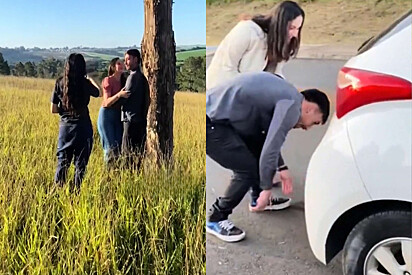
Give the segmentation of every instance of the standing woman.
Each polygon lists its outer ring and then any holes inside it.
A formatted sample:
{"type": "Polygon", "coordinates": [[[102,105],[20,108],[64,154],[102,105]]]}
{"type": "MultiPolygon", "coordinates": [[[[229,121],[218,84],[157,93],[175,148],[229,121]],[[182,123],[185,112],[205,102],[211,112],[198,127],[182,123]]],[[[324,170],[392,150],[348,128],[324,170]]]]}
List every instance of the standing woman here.
{"type": "Polygon", "coordinates": [[[283,64],[291,58],[296,56],[300,45],[301,35],[301,29],[303,25],[305,15],[304,12],[298,4],[292,1],[283,1],[276,6],[266,15],[256,15],[249,19],[240,21],[225,37],[218,47],[210,64],[207,70],[206,81],[207,89],[211,89],[219,84],[236,76],[241,73],[250,72],[268,71],[282,76],[282,70],[283,64]]]}
{"type": "MultiPolygon", "coordinates": [[[[219,45],[209,66],[206,73],[206,85],[208,90],[218,85],[243,73],[265,71],[273,73],[283,78],[282,69],[283,65],[292,57],[296,56],[299,49],[301,38],[301,31],[304,21],[305,14],[301,7],[295,2],[291,1],[283,1],[277,5],[266,15],[256,15],[246,20],[242,20],[230,31],[219,45]]],[[[292,185],[292,178],[287,167],[284,162],[280,154],[279,159],[278,168],[275,180],[278,181],[279,176],[281,182],[287,184],[292,185]]],[[[290,206],[291,199],[279,197],[272,199],[270,204],[264,210],[279,210],[290,206]]],[[[252,187],[250,207],[254,207],[261,191],[258,185],[252,187]]],[[[259,148],[263,146],[263,144],[256,144],[255,148],[249,148],[253,152],[260,152],[259,148]]]]}
{"type": "Polygon", "coordinates": [[[102,95],[97,84],[90,78],[86,74],[86,65],[84,57],[80,54],[72,53],[68,58],[65,65],[64,77],[57,79],[51,100],[51,112],[60,114],[59,133],[57,151],[57,158],[58,162],[55,177],[55,182],[61,186],[66,182],[67,172],[72,161],[74,162],[75,168],[74,187],[78,189],[80,186],[85,174],[86,168],[92,148],[93,138],[93,132],[88,107],[90,96],[97,97],[102,95]]]}
{"type": "Polygon", "coordinates": [[[102,82],[103,92],[103,99],[98,118],[97,126],[104,152],[104,161],[108,164],[119,155],[121,146],[123,131],[123,125],[121,121],[121,107],[119,99],[122,97],[127,98],[129,95],[124,90],[120,90],[125,86],[126,78],[123,72],[123,64],[119,58],[115,58],[110,61],[108,72],[108,76],[104,78],[102,82]]]}

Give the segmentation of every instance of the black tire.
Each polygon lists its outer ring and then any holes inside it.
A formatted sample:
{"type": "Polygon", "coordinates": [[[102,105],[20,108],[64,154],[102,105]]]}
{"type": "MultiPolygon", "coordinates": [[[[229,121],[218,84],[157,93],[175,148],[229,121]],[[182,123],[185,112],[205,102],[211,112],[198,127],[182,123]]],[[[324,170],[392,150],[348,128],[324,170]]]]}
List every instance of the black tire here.
{"type": "Polygon", "coordinates": [[[386,239],[396,237],[403,237],[412,238],[412,221],[411,212],[405,211],[385,211],[369,216],[357,224],[350,233],[345,243],[342,258],[342,267],[344,275],[363,275],[364,264],[369,251],[373,248],[374,245],[386,239]]]}

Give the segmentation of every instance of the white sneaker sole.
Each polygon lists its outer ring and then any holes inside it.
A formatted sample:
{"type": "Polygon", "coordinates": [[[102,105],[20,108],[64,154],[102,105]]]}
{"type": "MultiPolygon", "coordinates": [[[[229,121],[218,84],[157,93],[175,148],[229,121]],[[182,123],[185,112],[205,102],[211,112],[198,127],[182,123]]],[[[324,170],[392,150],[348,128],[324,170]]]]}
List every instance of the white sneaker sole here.
{"type": "Polygon", "coordinates": [[[246,235],[244,231],[243,232],[242,234],[234,236],[226,236],[218,234],[218,233],[206,226],[206,232],[213,235],[222,240],[226,242],[237,242],[245,238],[246,235]]]}
{"type": "Polygon", "coordinates": [[[274,205],[270,205],[266,206],[264,210],[267,211],[272,211],[281,210],[289,207],[291,203],[292,200],[291,199],[285,202],[285,203],[274,205]]]}
{"type": "MultiPolygon", "coordinates": [[[[269,205],[265,207],[263,211],[273,211],[282,210],[289,207],[291,203],[292,200],[290,199],[284,203],[275,205],[269,205]]],[[[251,212],[255,212],[257,211],[253,211],[249,203],[249,211],[251,212]]],[[[260,211],[262,211],[261,209],[260,211]]]]}

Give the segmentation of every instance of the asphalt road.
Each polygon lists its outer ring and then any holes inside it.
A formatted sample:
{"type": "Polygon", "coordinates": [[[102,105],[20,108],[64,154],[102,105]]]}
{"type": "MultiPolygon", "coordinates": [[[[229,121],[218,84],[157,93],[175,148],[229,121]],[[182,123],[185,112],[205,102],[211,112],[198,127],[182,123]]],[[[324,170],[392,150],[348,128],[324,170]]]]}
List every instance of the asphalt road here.
{"type": "MultiPolygon", "coordinates": [[[[341,269],[340,254],[326,267],[314,257],[310,248],[307,237],[304,216],[304,189],[305,175],[310,157],[326,131],[328,125],[316,127],[308,131],[298,130],[291,130],[282,151],[283,156],[294,178],[294,190],[292,206],[286,210],[274,212],[250,213],[248,209],[248,199],[247,195],[229,218],[247,233],[246,239],[238,243],[231,244],[220,241],[213,236],[207,235],[206,254],[206,266],[207,274],[234,274],[238,275],[247,274],[296,274],[331,275],[342,274],[341,269]]],[[[296,59],[289,62],[284,69],[285,77],[299,89],[316,88],[326,91],[332,103],[332,110],[334,110],[336,77],[339,70],[345,62],[337,60],[296,59]]],[[[217,196],[223,194],[232,174],[207,157],[206,187],[207,207],[211,205],[217,196]]],[[[274,194],[281,194],[281,189],[274,189],[274,194]]],[[[208,55],[207,67],[211,59],[208,55]]]]}

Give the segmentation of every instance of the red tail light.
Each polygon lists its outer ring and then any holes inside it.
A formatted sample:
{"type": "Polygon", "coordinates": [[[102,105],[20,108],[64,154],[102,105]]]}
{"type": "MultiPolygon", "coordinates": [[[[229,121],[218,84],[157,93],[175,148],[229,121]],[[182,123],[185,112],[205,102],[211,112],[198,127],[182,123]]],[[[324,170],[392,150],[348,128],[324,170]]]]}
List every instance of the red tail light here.
{"type": "Polygon", "coordinates": [[[369,104],[377,102],[393,100],[412,99],[412,85],[409,81],[393,76],[367,71],[343,67],[338,74],[337,86],[336,105],[336,113],[338,118],[340,118],[349,112],[359,107],[369,104]]]}

